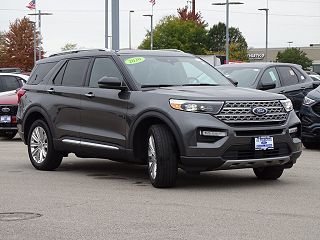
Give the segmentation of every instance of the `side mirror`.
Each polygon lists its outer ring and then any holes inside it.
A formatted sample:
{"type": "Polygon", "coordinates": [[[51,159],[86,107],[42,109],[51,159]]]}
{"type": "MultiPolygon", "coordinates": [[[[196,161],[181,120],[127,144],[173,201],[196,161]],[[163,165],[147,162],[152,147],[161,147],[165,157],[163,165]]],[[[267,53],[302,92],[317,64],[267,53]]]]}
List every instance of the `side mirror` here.
{"type": "Polygon", "coordinates": [[[237,80],[227,77],[227,78],[230,82],[236,86],[238,86],[238,82],[239,83],[237,80]]]}
{"type": "Polygon", "coordinates": [[[103,76],[98,82],[99,88],[117,89],[122,90],[126,89],[126,86],[124,86],[123,87],[122,82],[119,78],[115,77],[111,77],[103,76]]]}
{"type": "Polygon", "coordinates": [[[273,82],[266,82],[264,83],[262,82],[259,88],[261,90],[267,90],[276,88],[276,84],[273,82]]]}

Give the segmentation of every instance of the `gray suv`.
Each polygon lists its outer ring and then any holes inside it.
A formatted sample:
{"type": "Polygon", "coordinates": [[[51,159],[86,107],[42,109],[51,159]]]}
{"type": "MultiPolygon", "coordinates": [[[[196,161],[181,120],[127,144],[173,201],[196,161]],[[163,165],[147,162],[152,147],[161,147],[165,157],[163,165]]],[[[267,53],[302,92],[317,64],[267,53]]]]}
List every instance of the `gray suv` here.
{"type": "Polygon", "coordinates": [[[301,153],[301,124],[293,109],[291,101],[284,96],[250,89],[238,88],[218,71],[210,65],[195,56],[178,51],[119,51],[91,50],[89,51],[77,51],[67,54],[58,54],[37,62],[28,82],[18,93],[19,105],[17,117],[19,133],[27,146],[31,162],[37,170],[53,170],[59,167],[63,157],[73,153],[82,158],[103,158],[147,165],[150,180],[154,187],[170,187],[175,185],[178,167],[190,173],[205,171],[228,169],[251,168],[259,179],[278,179],[286,168],[291,168],[301,153]]]}

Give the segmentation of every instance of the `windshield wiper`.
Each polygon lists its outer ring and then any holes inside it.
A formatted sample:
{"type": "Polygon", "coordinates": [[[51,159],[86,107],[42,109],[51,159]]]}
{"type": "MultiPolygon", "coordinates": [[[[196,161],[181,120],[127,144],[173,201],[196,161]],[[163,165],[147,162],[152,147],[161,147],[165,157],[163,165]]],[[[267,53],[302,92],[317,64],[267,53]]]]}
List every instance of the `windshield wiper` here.
{"type": "Polygon", "coordinates": [[[218,84],[214,84],[204,83],[191,83],[189,84],[184,84],[181,86],[220,86],[218,84]]]}
{"type": "Polygon", "coordinates": [[[158,85],[141,85],[141,88],[145,88],[156,87],[169,87],[178,86],[176,85],[164,84],[160,84],[158,85]]]}

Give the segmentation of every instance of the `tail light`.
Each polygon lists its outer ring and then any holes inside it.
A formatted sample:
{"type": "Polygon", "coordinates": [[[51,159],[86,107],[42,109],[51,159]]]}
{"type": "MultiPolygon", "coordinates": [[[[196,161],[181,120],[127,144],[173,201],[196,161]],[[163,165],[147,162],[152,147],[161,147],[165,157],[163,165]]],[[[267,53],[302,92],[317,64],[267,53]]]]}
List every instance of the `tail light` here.
{"type": "Polygon", "coordinates": [[[18,104],[19,104],[22,97],[22,95],[23,97],[26,92],[27,91],[22,88],[18,90],[17,94],[18,100],[18,104]]]}
{"type": "Polygon", "coordinates": [[[11,122],[12,124],[16,124],[17,123],[17,119],[16,116],[12,116],[11,118],[11,122]]]}

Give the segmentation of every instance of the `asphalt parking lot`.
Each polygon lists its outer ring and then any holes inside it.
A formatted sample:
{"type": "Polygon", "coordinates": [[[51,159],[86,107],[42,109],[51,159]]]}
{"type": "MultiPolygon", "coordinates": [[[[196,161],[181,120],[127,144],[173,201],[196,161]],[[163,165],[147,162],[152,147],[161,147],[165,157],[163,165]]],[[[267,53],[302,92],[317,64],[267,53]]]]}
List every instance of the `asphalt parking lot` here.
{"type": "Polygon", "coordinates": [[[252,170],[238,170],[203,173],[199,176],[188,175],[180,171],[176,189],[154,189],[147,178],[146,167],[95,159],[79,159],[72,155],[64,159],[60,168],[53,172],[36,171],[29,162],[25,146],[20,140],[0,141],[0,239],[155,239],[292,239],[320,239],[320,151],[304,150],[303,154],[294,168],[286,171],[280,180],[271,182],[256,180],[252,170]],[[24,213],[33,213],[39,215],[29,215],[24,213]],[[15,212],[21,214],[7,214],[15,212]]]}

